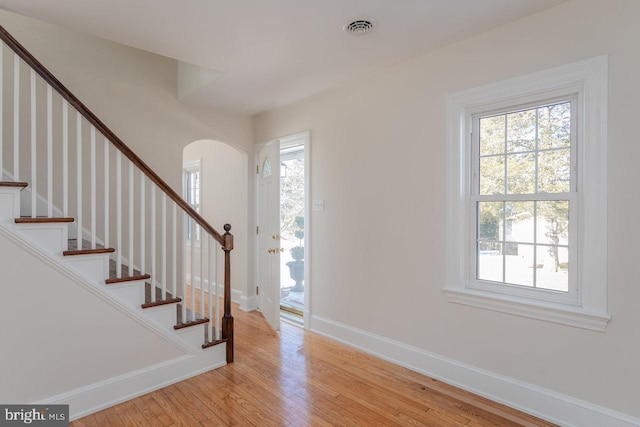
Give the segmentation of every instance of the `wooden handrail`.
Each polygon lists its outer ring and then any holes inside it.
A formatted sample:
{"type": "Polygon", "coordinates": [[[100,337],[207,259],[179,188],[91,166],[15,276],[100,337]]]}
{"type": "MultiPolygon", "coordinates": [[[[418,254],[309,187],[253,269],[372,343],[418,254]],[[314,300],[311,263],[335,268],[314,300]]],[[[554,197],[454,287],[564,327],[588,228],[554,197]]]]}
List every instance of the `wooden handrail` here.
{"type": "Polygon", "coordinates": [[[225,238],[219,233],[196,211],[162,179],[139,157],[87,107],[76,97],[43,65],[6,30],[0,25],[0,38],[39,75],[86,119],[90,123],[165,193],[190,216],[225,249],[225,238]]]}

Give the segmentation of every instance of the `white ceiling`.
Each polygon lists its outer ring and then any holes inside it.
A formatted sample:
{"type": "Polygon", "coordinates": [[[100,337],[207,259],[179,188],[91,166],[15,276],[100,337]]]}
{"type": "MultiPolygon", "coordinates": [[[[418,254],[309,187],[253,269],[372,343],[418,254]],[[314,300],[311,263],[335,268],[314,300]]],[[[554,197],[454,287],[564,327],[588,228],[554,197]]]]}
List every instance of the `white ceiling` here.
{"type": "Polygon", "coordinates": [[[559,4],[567,0],[179,0],[0,0],[1,8],[182,61],[222,73],[220,77],[190,96],[188,100],[247,114],[254,114],[293,102],[349,79],[443,46],[559,4]],[[364,36],[353,36],[341,31],[344,24],[362,17],[376,19],[376,30],[364,36]]]}

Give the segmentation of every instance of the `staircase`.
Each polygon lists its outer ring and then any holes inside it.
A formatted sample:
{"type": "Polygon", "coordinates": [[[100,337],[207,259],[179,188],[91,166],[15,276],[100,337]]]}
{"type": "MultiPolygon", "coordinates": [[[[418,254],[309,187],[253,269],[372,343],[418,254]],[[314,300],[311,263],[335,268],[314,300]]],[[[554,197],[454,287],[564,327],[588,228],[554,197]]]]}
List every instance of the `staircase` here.
{"type": "Polygon", "coordinates": [[[233,245],[230,225],[225,224],[225,234],[220,234],[186,202],[2,27],[0,27],[0,96],[0,234],[30,247],[33,252],[118,307],[124,307],[144,325],[173,341],[190,355],[197,355],[213,368],[233,361],[233,318],[231,314],[230,255],[233,245]]]}

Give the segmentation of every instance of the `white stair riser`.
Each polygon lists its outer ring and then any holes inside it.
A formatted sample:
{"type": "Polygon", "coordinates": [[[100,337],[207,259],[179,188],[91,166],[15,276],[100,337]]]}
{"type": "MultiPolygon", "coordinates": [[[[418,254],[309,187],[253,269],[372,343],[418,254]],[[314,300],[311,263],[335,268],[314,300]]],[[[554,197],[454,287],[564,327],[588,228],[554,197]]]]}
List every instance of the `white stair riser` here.
{"type": "Polygon", "coordinates": [[[63,258],[63,262],[86,278],[91,282],[98,285],[100,284],[104,284],[105,278],[109,276],[109,254],[93,254],[91,255],[87,255],[67,256],[63,258]]]}
{"type": "Polygon", "coordinates": [[[137,280],[139,281],[125,282],[118,284],[112,284],[106,285],[112,295],[125,304],[133,309],[141,309],[141,306],[144,302],[144,280],[137,280]]]}
{"type": "Polygon", "coordinates": [[[68,223],[38,223],[34,224],[16,224],[17,232],[42,249],[51,254],[58,255],[67,250],[68,242],[68,236],[67,227],[68,223]]]}
{"type": "Polygon", "coordinates": [[[205,330],[209,325],[209,323],[205,323],[203,324],[197,325],[181,329],[175,331],[177,336],[182,340],[188,345],[195,347],[201,347],[204,342],[205,330]]]}
{"type": "Polygon", "coordinates": [[[16,188],[2,188],[0,191],[0,221],[9,223],[13,223],[14,219],[20,216],[20,190],[16,188]]]}
{"type": "Polygon", "coordinates": [[[169,304],[156,307],[143,309],[145,314],[150,318],[163,327],[169,330],[173,330],[173,326],[176,324],[176,320],[177,312],[175,304],[169,304]]]}

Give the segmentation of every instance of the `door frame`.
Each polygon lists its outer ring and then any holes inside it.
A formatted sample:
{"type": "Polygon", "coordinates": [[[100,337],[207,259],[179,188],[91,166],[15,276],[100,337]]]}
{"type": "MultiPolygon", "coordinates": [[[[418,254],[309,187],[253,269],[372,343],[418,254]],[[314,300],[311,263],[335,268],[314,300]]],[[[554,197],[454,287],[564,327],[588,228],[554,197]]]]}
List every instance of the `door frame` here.
{"type": "MultiPolygon", "coordinates": [[[[312,260],[311,253],[311,214],[310,155],[310,131],[307,130],[256,144],[254,159],[254,168],[259,167],[259,151],[267,144],[274,141],[279,140],[280,144],[280,149],[295,145],[304,145],[304,156],[305,168],[304,172],[305,186],[305,195],[304,199],[305,213],[305,224],[304,228],[305,244],[305,264],[304,268],[305,300],[305,304],[303,312],[304,329],[310,329],[311,325],[311,294],[312,290],[310,276],[312,260]]],[[[256,281],[258,278],[258,274],[259,248],[258,239],[255,239],[254,256],[255,261],[256,281]]],[[[255,200],[255,221],[254,228],[258,226],[259,212],[259,196],[258,191],[256,191],[255,200]]],[[[254,176],[256,190],[259,187],[259,177],[257,173],[254,176]]],[[[259,296],[256,292],[256,298],[259,305],[259,296]]]]}

